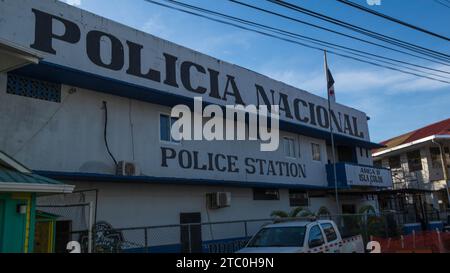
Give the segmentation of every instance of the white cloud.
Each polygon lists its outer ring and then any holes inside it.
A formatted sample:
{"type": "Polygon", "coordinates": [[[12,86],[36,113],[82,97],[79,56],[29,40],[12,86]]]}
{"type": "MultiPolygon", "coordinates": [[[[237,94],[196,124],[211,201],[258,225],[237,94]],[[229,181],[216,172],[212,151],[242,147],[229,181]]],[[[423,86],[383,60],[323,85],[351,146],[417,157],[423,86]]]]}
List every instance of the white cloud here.
{"type": "Polygon", "coordinates": [[[70,5],[76,6],[80,6],[81,4],[81,0],[61,0],[64,2],[70,5]]]}
{"type": "Polygon", "coordinates": [[[174,18],[170,18],[159,13],[152,14],[140,28],[143,31],[156,36],[193,49],[200,52],[218,57],[222,57],[226,55],[233,55],[234,50],[247,50],[251,48],[250,36],[246,33],[242,31],[235,31],[223,34],[218,34],[217,32],[209,33],[205,33],[200,30],[198,31],[197,36],[185,31],[189,27],[181,24],[185,23],[178,20],[174,22],[174,18]],[[203,38],[198,39],[199,35],[203,38]]]}
{"type": "MultiPolygon", "coordinates": [[[[389,95],[401,93],[422,92],[426,92],[438,90],[450,87],[450,85],[445,83],[434,81],[429,79],[382,70],[350,70],[340,71],[332,71],[335,82],[335,88],[337,93],[356,94],[362,91],[379,93],[382,92],[389,95]]],[[[316,94],[321,94],[325,93],[325,78],[324,73],[320,71],[310,72],[305,72],[298,70],[276,70],[272,71],[263,69],[263,73],[275,79],[316,94]]],[[[442,69],[440,66],[435,69],[442,69]]]]}
{"type": "Polygon", "coordinates": [[[143,31],[164,39],[169,39],[172,34],[173,36],[173,31],[168,27],[163,18],[160,14],[153,14],[147,20],[142,27],[143,31]]]}

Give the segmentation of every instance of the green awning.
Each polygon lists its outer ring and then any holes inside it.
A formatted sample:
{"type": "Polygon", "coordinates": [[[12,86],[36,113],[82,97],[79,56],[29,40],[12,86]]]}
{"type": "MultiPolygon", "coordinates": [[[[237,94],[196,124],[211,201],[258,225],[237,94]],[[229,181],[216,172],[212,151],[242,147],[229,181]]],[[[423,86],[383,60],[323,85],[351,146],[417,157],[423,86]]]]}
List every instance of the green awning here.
{"type": "Polygon", "coordinates": [[[0,168],[0,192],[4,191],[13,192],[29,192],[64,193],[68,193],[73,191],[74,187],[73,185],[68,185],[52,179],[32,173],[24,173],[9,169],[0,168]]]}

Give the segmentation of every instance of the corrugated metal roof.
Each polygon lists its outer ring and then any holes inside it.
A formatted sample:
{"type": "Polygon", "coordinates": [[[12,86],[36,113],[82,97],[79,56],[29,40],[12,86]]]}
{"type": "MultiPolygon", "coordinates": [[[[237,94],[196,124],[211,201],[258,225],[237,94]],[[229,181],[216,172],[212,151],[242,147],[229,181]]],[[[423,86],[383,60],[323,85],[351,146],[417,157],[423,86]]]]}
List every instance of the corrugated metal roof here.
{"type": "Polygon", "coordinates": [[[14,170],[0,168],[0,183],[9,183],[32,184],[39,184],[60,185],[64,185],[61,182],[32,173],[21,173],[14,170]]]}
{"type": "Polygon", "coordinates": [[[384,150],[388,149],[404,144],[408,143],[434,135],[450,135],[450,119],[443,120],[426,126],[390,139],[384,141],[379,143],[387,147],[379,149],[373,151],[373,153],[380,152],[384,150]]]}

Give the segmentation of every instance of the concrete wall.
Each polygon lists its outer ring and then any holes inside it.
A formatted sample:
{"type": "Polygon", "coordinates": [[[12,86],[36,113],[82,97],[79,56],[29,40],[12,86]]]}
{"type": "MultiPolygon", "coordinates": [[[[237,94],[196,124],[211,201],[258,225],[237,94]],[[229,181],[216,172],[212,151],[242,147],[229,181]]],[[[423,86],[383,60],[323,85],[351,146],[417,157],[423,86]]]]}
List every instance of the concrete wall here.
{"type": "MultiPolygon", "coordinates": [[[[253,193],[251,188],[222,187],[218,186],[192,186],[134,183],[125,187],[122,183],[92,182],[81,182],[72,181],[67,183],[76,184],[78,190],[99,189],[97,213],[97,221],[106,221],[116,228],[178,224],[180,220],[180,213],[200,212],[202,222],[232,221],[262,219],[269,219],[272,211],[279,210],[288,212],[294,208],[289,206],[289,194],[287,189],[280,189],[280,200],[253,200],[253,193]],[[231,206],[219,209],[207,209],[205,195],[208,193],[222,191],[231,192],[231,206]]],[[[244,226],[242,222],[237,224],[224,224],[212,225],[212,231],[207,225],[202,228],[203,235],[206,240],[244,236],[244,226]]],[[[151,229],[149,233],[155,242],[162,244],[178,243],[179,233],[179,227],[165,228],[151,229]]],[[[325,206],[333,213],[337,213],[333,196],[328,195],[323,197],[310,198],[310,210],[315,213],[321,206],[325,206]]],[[[376,201],[366,199],[362,197],[349,197],[341,196],[340,204],[355,204],[357,209],[364,205],[369,204],[377,208],[376,201]]],[[[128,240],[138,243],[143,241],[143,230],[138,231],[123,231],[128,240]]],[[[261,221],[248,224],[249,232],[254,233],[265,221],[261,221]]],[[[96,200],[92,199],[85,202],[96,200]]]]}
{"type": "MultiPolygon", "coordinates": [[[[139,167],[141,175],[160,177],[191,178],[220,180],[300,184],[319,186],[327,186],[325,166],[328,160],[325,141],[281,131],[279,149],[274,152],[259,152],[260,142],[253,141],[183,141],[179,144],[161,142],[159,138],[159,113],[170,113],[170,109],[162,106],[77,88],[70,91],[71,87],[62,85],[62,103],[51,102],[5,93],[5,75],[0,75],[0,127],[5,129],[0,131],[0,148],[33,170],[111,174],[115,173],[114,163],[107,152],[103,137],[105,117],[102,101],[107,101],[108,115],[107,139],[115,159],[136,162],[139,167]],[[169,161],[167,168],[161,167],[161,146],[177,150],[199,151],[200,162],[207,162],[207,152],[238,156],[238,172],[201,171],[192,169],[181,169],[176,159],[169,161]],[[246,173],[245,157],[248,157],[299,164],[305,167],[306,177],[291,177],[284,175],[267,173],[266,167],[262,176],[257,170],[255,174],[246,173]],[[297,158],[286,157],[283,148],[283,135],[295,138],[297,158]],[[321,145],[322,155],[320,162],[312,160],[311,142],[321,145]]],[[[359,158],[361,164],[366,164],[370,161],[359,158]]]]}

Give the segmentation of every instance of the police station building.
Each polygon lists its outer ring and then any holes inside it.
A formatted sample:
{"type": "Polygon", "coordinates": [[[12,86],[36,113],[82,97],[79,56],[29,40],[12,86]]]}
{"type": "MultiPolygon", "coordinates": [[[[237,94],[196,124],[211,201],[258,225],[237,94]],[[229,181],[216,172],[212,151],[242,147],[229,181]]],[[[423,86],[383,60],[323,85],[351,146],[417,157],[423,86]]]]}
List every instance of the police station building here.
{"type": "MultiPolygon", "coordinates": [[[[332,213],[337,213],[334,195],[330,134],[327,100],[244,68],[222,61],[54,0],[3,0],[0,4],[0,149],[41,175],[76,186],[75,191],[94,189],[98,192],[96,199],[96,221],[118,228],[176,224],[194,222],[214,222],[269,218],[275,210],[289,211],[298,206],[308,207],[314,213],[323,205],[332,213]],[[174,120],[170,115],[172,107],[180,104],[192,106],[195,97],[202,97],[204,105],[280,105],[280,145],[276,151],[268,152],[260,151],[260,141],[175,141],[170,134],[170,127],[174,120]]],[[[370,141],[367,116],[364,112],[333,102],[331,119],[335,132],[338,185],[340,196],[340,213],[356,213],[360,207],[369,204],[377,208],[375,190],[392,185],[388,170],[373,167],[370,150],[380,146],[370,141]]]]}

